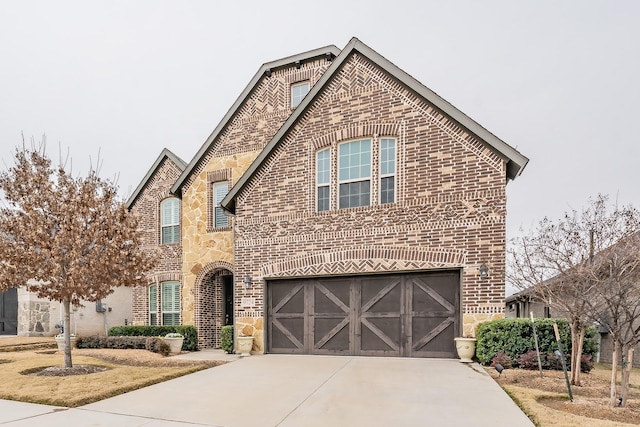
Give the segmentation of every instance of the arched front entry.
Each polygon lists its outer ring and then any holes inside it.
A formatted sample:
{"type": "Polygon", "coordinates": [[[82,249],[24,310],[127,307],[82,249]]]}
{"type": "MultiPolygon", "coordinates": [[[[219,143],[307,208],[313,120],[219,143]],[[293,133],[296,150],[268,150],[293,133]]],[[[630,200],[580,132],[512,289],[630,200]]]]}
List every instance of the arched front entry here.
{"type": "Polygon", "coordinates": [[[231,270],[232,266],[221,262],[207,265],[199,275],[196,286],[195,321],[199,339],[199,348],[221,348],[221,330],[222,326],[233,324],[233,274],[231,270]]]}

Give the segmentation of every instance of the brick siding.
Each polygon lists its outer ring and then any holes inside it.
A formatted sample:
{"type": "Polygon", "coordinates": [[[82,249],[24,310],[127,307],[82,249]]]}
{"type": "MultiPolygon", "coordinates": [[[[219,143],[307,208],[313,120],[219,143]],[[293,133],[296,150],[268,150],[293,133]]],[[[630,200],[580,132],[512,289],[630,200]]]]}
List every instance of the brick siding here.
{"type": "MultiPolygon", "coordinates": [[[[147,274],[149,284],[159,284],[164,281],[182,281],[182,248],[181,244],[160,245],[160,204],[165,198],[172,197],[168,191],[183,171],[169,158],[165,157],[158,166],[155,172],[148,180],[140,195],[131,207],[131,211],[138,217],[138,227],[142,234],[143,249],[158,253],[159,261],[156,267],[147,274]]],[[[133,324],[140,325],[149,325],[149,300],[148,287],[135,287],[133,291],[133,324]]],[[[157,306],[161,308],[160,293],[160,287],[158,287],[158,297],[157,306]]]]}
{"type": "MultiPolygon", "coordinates": [[[[346,63],[288,134],[237,199],[235,227],[236,320],[262,325],[265,305],[263,287],[265,278],[409,271],[450,268],[462,270],[462,305],[465,333],[472,333],[478,319],[502,317],[504,312],[504,264],[506,203],[505,186],[506,166],[501,158],[422,99],[402,86],[357,52],[346,63]],[[364,137],[372,139],[375,146],[380,137],[396,137],[397,143],[396,204],[336,210],[336,177],[332,176],[332,210],[318,213],[315,208],[315,153],[318,148],[331,146],[334,150],[339,142],[364,137]],[[248,291],[242,290],[241,279],[252,275],[255,285],[248,291]],[[489,269],[489,279],[480,279],[478,269],[484,263],[489,269]],[[241,297],[252,297],[256,303],[253,307],[242,308],[241,297]]],[[[258,350],[263,350],[262,334],[256,336],[258,350]]],[[[372,182],[373,195],[377,184],[372,182]]]]}

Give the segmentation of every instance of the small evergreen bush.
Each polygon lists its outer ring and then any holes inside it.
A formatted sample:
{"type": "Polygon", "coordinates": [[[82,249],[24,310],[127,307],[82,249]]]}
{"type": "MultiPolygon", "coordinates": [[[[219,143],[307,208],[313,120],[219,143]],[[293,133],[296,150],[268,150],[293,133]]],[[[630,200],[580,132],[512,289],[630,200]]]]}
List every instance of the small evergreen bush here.
{"type": "Polygon", "coordinates": [[[233,337],[234,325],[228,325],[221,328],[221,346],[223,350],[227,353],[232,353],[234,349],[233,341],[233,337]]]}
{"type": "Polygon", "coordinates": [[[189,325],[180,325],[172,326],[166,325],[138,326],[129,325],[125,326],[117,326],[110,328],[108,332],[109,336],[132,336],[155,337],[163,337],[170,333],[178,333],[184,336],[183,346],[182,349],[186,351],[198,351],[198,337],[196,327],[189,325]]]}
{"type": "MultiPolygon", "coordinates": [[[[477,341],[476,356],[481,363],[485,365],[491,363],[492,359],[502,352],[512,360],[515,367],[519,366],[520,357],[533,350],[535,355],[535,344],[531,320],[519,318],[517,319],[503,319],[481,323],[477,330],[477,341]]],[[[571,338],[569,325],[567,319],[535,319],[535,324],[541,356],[546,356],[550,369],[554,369],[562,363],[553,353],[558,349],[553,328],[553,324],[557,322],[564,351],[568,356],[571,351],[571,338]]],[[[599,350],[595,337],[597,333],[596,328],[590,327],[586,330],[583,351],[583,355],[592,356],[599,350]]],[[[529,364],[530,360],[525,357],[525,363],[529,364]]],[[[537,358],[535,363],[537,367],[537,358]]]]}

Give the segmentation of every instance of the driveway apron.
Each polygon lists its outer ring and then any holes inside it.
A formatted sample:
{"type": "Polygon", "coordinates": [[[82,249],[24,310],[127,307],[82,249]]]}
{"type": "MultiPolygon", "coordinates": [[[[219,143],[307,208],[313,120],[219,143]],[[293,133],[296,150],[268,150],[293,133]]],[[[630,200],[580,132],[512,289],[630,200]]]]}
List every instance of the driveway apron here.
{"type": "Polygon", "coordinates": [[[84,426],[161,427],[210,426],[224,427],[363,426],[416,426],[533,427],[532,423],[485,371],[478,364],[462,364],[455,360],[427,359],[324,356],[265,355],[249,357],[78,408],[70,409],[0,400],[0,425],[11,427],[47,426],[52,427],[84,426]]]}
{"type": "Polygon", "coordinates": [[[485,371],[476,364],[462,364],[455,360],[364,357],[265,355],[251,357],[152,386],[82,407],[87,411],[222,427],[307,426],[408,426],[424,425],[451,426],[472,425],[476,427],[489,426],[532,427],[532,423],[485,371]]]}

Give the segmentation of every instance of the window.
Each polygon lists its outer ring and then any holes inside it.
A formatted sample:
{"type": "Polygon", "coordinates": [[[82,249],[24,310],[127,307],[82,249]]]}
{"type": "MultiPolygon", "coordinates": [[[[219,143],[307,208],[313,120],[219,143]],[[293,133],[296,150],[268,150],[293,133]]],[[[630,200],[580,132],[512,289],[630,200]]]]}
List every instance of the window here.
{"type": "Polygon", "coordinates": [[[307,81],[305,82],[296,83],[291,86],[291,105],[293,109],[299,105],[310,90],[310,83],[307,81]]]}
{"type": "Polygon", "coordinates": [[[219,182],[213,183],[213,194],[214,216],[213,226],[216,228],[228,227],[228,218],[220,205],[220,203],[227,194],[228,192],[228,182],[226,181],[219,182]]]}
{"type": "Polygon", "coordinates": [[[339,209],[346,208],[370,205],[371,150],[371,140],[365,139],[344,143],[339,145],[338,166],[339,190],[339,209]]]}
{"type": "Polygon", "coordinates": [[[158,325],[157,301],[157,285],[150,285],[149,288],[149,325],[158,325]]]}
{"type": "Polygon", "coordinates": [[[328,148],[317,152],[316,157],[316,168],[317,202],[317,210],[322,211],[329,210],[330,206],[330,160],[331,150],[328,148]]]}
{"type": "Polygon", "coordinates": [[[162,308],[162,325],[179,325],[180,318],[179,307],[180,309],[179,282],[173,281],[168,282],[162,282],[162,302],[161,300],[162,308]]]}
{"type": "Polygon", "coordinates": [[[179,220],[180,212],[180,201],[176,198],[170,198],[161,202],[161,244],[174,244],[180,242],[180,224],[179,220]]]}
{"type": "Polygon", "coordinates": [[[383,138],[380,142],[380,204],[393,203],[395,200],[395,170],[396,148],[395,139],[387,138],[383,138]]]}

